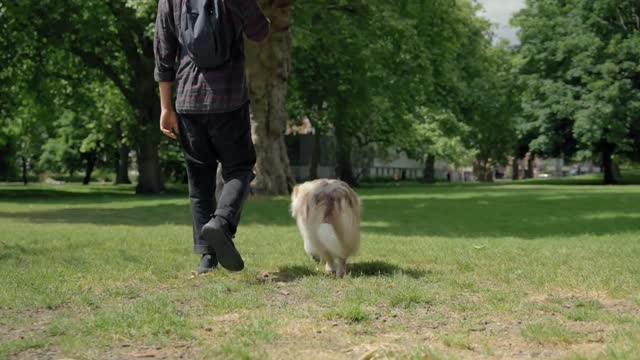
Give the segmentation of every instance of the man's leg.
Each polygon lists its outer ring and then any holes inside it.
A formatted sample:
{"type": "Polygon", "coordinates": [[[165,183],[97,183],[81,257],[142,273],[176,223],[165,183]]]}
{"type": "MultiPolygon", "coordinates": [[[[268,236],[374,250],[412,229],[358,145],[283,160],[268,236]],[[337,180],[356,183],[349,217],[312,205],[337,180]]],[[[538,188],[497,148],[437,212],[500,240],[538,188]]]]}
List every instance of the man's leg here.
{"type": "Polygon", "coordinates": [[[219,200],[215,215],[224,217],[234,229],[238,226],[243,205],[249,194],[250,184],[255,177],[254,168],[256,161],[256,155],[251,136],[249,105],[248,104],[226,116],[211,129],[212,140],[222,166],[222,174],[225,184],[219,200]]]}
{"type": "Polygon", "coordinates": [[[231,239],[239,224],[242,207],[249,194],[249,185],[255,176],[253,170],[256,160],[255,150],[251,138],[251,132],[248,103],[240,109],[230,113],[216,115],[209,125],[209,135],[222,166],[222,175],[225,183],[215,213],[215,218],[204,228],[206,240],[210,240],[215,249],[221,264],[227,269],[238,271],[245,266],[231,239]]]}
{"type": "Polygon", "coordinates": [[[207,134],[207,118],[203,115],[191,115],[179,114],[180,138],[186,161],[193,226],[194,253],[203,255],[197,270],[200,273],[206,273],[217,265],[217,261],[214,250],[204,238],[201,231],[203,227],[211,218],[216,206],[215,195],[215,180],[217,165],[216,155],[207,134]]]}

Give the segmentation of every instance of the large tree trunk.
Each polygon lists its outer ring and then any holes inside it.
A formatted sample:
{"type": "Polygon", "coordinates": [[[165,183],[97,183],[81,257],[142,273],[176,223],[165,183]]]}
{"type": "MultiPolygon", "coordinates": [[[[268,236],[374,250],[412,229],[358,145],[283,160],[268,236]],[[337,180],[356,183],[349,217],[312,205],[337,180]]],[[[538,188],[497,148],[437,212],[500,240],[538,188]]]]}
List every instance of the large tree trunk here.
{"type": "Polygon", "coordinates": [[[336,156],[336,172],[337,178],[343,181],[352,186],[357,186],[357,181],[353,169],[351,156],[351,152],[352,148],[350,143],[342,143],[341,145],[339,139],[338,142],[336,156]]]}
{"type": "Polygon", "coordinates": [[[23,156],[21,157],[22,167],[22,174],[23,184],[26,185],[28,184],[27,169],[28,171],[27,160],[25,156],[23,156]]]}
{"type": "Polygon", "coordinates": [[[535,175],[534,166],[534,155],[529,155],[527,161],[527,169],[525,173],[525,178],[528,179],[533,179],[535,175]]]}
{"type": "Polygon", "coordinates": [[[516,157],[514,157],[512,161],[512,180],[516,181],[519,180],[519,174],[520,168],[519,170],[520,159],[519,159],[516,157]]]}
{"type": "Polygon", "coordinates": [[[335,126],[336,148],[336,177],[352,186],[357,186],[357,180],[353,172],[352,155],[352,139],[346,132],[341,125],[341,121],[337,120],[334,125],[335,126]]]}
{"type": "Polygon", "coordinates": [[[154,194],[164,191],[164,183],[159,162],[158,145],[156,142],[151,139],[138,139],[138,144],[136,149],[138,170],[139,174],[138,183],[136,189],[136,193],[141,194],[154,194]]]}
{"type": "Polygon", "coordinates": [[[160,132],[158,123],[160,116],[160,103],[156,92],[157,86],[153,78],[148,75],[153,73],[154,65],[153,56],[141,60],[135,64],[136,73],[141,74],[145,74],[145,77],[136,81],[134,91],[136,98],[134,99],[139,118],[138,122],[139,129],[136,134],[136,149],[138,172],[139,172],[138,183],[136,187],[136,193],[141,194],[156,194],[165,191],[164,180],[160,164],[159,155],[160,132]]]}
{"type": "Polygon", "coordinates": [[[262,8],[271,21],[271,31],[267,39],[259,44],[249,41],[245,43],[247,54],[247,69],[249,80],[249,91],[251,100],[252,126],[252,135],[257,154],[256,179],[253,185],[255,190],[261,194],[280,195],[287,194],[292,188],[295,182],[291,172],[284,136],[288,118],[286,103],[288,78],[291,70],[291,36],[290,32],[291,16],[291,0],[260,0],[262,8]]]}
{"type": "Polygon", "coordinates": [[[5,144],[0,150],[0,181],[8,181],[11,176],[12,164],[11,166],[12,160],[11,153],[9,144],[5,144]]]}
{"type": "Polygon", "coordinates": [[[480,182],[493,182],[494,180],[493,168],[488,161],[483,159],[484,160],[477,160],[474,164],[474,172],[476,176],[480,182]]]}
{"type": "Polygon", "coordinates": [[[423,172],[423,181],[426,183],[435,183],[435,156],[431,155],[428,155],[425,161],[425,166],[423,172]]]}
{"type": "Polygon", "coordinates": [[[602,164],[604,175],[604,184],[607,185],[617,184],[618,182],[616,175],[614,162],[612,158],[615,150],[615,145],[607,143],[603,145],[602,156],[602,164]]]}
{"type": "Polygon", "coordinates": [[[564,155],[561,155],[560,158],[555,159],[555,172],[554,176],[559,177],[563,177],[564,175],[563,171],[564,161],[564,155]]]}
{"type": "Polygon", "coordinates": [[[309,170],[309,180],[314,180],[318,178],[318,168],[320,160],[321,142],[321,135],[317,130],[313,135],[313,148],[310,161],[309,170]]]}
{"type": "Polygon", "coordinates": [[[88,185],[91,181],[92,174],[95,168],[95,167],[97,160],[97,156],[96,152],[91,152],[86,154],[85,153],[86,162],[85,171],[85,175],[83,181],[83,185],[88,185]]]}
{"type": "Polygon", "coordinates": [[[118,151],[118,157],[116,167],[116,177],[115,184],[131,184],[128,173],[129,167],[129,155],[130,149],[126,144],[121,144],[118,151]]]}
{"type": "MultiPolygon", "coordinates": [[[[116,156],[115,167],[115,184],[130,184],[131,182],[128,175],[129,167],[129,157],[130,147],[126,144],[124,142],[120,142],[117,152],[116,156]]],[[[121,124],[117,124],[115,128],[115,135],[119,142],[123,138],[123,134],[121,124]]]]}
{"type": "MultiPolygon", "coordinates": [[[[160,132],[158,128],[157,122],[160,116],[160,109],[158,101],[151,104],[146,104],[143,111],[139,111],[142,117],[141,121],[144,125],[138,135],[136,150],[138,171],[139,175],[135,193],[142,194],[156,194],[165,191],[163,176],[159,158],[159,140],[160,132]]],[[[156,100],[157,98],[152,90],[150,92],[150,98],[156,100]]]]}

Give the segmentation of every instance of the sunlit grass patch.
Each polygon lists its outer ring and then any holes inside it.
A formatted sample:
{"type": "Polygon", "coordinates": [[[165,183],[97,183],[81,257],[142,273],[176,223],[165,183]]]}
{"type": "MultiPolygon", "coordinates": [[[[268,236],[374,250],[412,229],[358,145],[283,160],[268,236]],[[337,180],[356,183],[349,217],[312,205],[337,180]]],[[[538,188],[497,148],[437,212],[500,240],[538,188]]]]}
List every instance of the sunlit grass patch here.
{"type": "Polygon", "coordinates": [[[525,326],[521,333],[524,339],[528,341],[540,344],[570,344],[578,342],[580,339],[580,335],[558,322],[553,320],[547,320],[541,322],[533,323],[525,326]]]}
{"type": "Polygon", "coordinates": [[[154,351],[156,357],[175,358],[360,358],[368,352],[404,358],[508,358],[519,352],[530,357],[565,358],[574,355],[597,359],[625,359],[640,351],[636,333],[640,333],[640,225],[635,217],[617,215],[640,213],[640,186],[625,187],[512,185],[430,186],[407,184],[358,188],[364,200],[361,254],[349,260],[349,274],[342,280],[329,276],[304,253],[301,237],[287,210],[288,198],[253,197],[246,205],[236,242],[248,267],[240,274],[218,269],[206,276],[190,278],[199,257],[191,252],[191,229],[188,196],[182,191],[154,197],[135,197],[131,188],[101,189],[95,194],[80,186],[19,188],[0,186],[0,335],[0,357],[19,357],[100,358],[126,358],[154,351]]]}
{"type": "Polygon", "coordinates": [[[43,339],[23,338],[25,339],[8,340],[10,341],[0,343],[0,358],[7,358],[12,355],[32,349],[38,349],[43,348],[47,346],[47,341],[43,339]]]}
{"type": "Polygon", "coordinates": [[[461,334],[454,334],[450,335],[447,335],[442,338],[442,340],[445,346],[458,349],[465,350],[473,350],[473,348],[469,342],[468,336],[461,334]]]}
{"type": "Polygon", "coordinates": [[[331,309],[325,312],[324,316],[328,319],[333,319],[331,320],[339,319],[343,320],[349,323],[359,323],[364,322],[370,320],[371,316],[369,312],[360,304],[351,302],[342,305],[335,309],[331,309]]]}

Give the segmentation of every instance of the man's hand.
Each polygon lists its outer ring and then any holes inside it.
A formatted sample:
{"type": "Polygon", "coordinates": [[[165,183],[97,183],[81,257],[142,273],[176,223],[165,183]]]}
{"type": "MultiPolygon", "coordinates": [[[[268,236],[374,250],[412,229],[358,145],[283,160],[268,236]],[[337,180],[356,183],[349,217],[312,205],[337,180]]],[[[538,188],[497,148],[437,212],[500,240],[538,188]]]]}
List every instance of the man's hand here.
{"type": "Polygon", "coordinates": [[[172,109],[171,97],[172,87],[172,82],[159,82],[159,88],[161,104],[160,129],[165,135],[173,139],[177,139],[177,135],[179,135],[179,131],[177,119],[175,114],[172,109]]]}
{"type": "Polygon", "coordinates": [[[178,124],[176,114],[172,111],[163,109],[161,113],[160,120],[160,130],[167,136],[173,139],[177,139],[177,135],[179,134],[178,124]]]}

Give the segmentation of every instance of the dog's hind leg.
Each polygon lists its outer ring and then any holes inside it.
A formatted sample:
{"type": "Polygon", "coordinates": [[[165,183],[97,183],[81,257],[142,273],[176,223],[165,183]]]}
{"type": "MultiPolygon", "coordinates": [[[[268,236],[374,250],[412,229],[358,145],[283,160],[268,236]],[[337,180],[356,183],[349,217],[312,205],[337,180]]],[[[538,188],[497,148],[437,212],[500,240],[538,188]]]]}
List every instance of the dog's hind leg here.
{"type": "Polygon", "coordinates": [[[346,265],[346,261],[345,259],[337,258],[339,259],[335,259],[335,268],[336,276],[339,278],[343,278],[346,273],[347,269],[346,265]]]}
{"type": "Polygon", "coordinates": [[[325,265],[325,273],[331,275],[337,274],[336,273],[336,268],[334,260],[334,259],[329,258],[331,259],[327,259],[325,265]]]}

